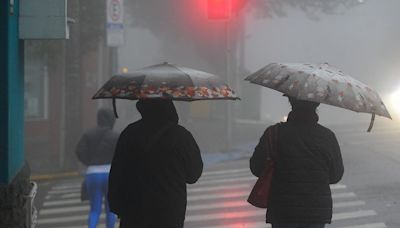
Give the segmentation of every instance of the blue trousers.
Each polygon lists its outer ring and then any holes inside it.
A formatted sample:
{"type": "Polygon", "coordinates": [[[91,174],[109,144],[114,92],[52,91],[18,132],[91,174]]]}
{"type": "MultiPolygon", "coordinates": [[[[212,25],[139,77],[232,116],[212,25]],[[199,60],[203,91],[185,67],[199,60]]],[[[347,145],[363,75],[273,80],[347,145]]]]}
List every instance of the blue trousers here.
{"type": "Polygon", "coordinates": [[[108,178],[109,174],[107,173],[95,173],[91,174],[86,174],[86,185],[89,197],[90,205],[90,211],[88,221],[89,228],[96,228],[102,211],[102,207],[103,199],[104,198],[105,211],[106,215],[106,228],[113,228],[116,220],[116,216],[110,212],[107,197],[108,178]]]}
{"type": "Polygon", "coordinates": [[[324,228],[325,226],[325,224],[272,224],[272,228],[324,228]]]}

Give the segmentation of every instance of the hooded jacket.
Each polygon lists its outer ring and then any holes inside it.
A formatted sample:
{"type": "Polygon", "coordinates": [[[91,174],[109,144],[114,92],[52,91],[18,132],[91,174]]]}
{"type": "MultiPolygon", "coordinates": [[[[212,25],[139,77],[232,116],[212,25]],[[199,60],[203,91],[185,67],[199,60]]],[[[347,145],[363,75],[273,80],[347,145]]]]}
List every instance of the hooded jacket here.
{"type": "MultiPolygon", "coordinates": [[[[266,218],[267,223],[316,223],[320,224],[331,223],[332,215],[332,198],[329,184],[336,184],[342,177],[344,171],[340,149],[334,133],[328,129],[318,124],[318,116],[314,113],[309,113],[305,115],[301,112],[290,112],[287,122],[279,124],[278,129],[278,150],[276,156],[272,158],[275,164],[275,171],[273,176],[271,193],[266,218]]],[[[267,156],[267,131],[265,131],[254,151],[253,155],[250,160],[250,169],[255,176],[260,176],[265,167],[267,156]]]]}
{"type": "Polygon", "coordinates": [[[178,116],[172,101],[162,100],[140,100],[137,104],[137,108],[141,115],[142,119],[129,125],[121,134],[112,163],[109,180],[109,188],[108,197],[111,211],[121,216],[121,227],[183,227],[187,201],[186,184],[196,183],[202,172],[203,164],[198,146],[190,132],[178,124],[178,116]]]}
{"type": "Polygon", "coordinates": [[[100,109],[97,113],[97,127],[96,127],[85,132],[78,143],[75,151],[78,158],[83,164],[87,166],[98,165],[110,164],[113,156],[118,138],[118,133],[112,130],[115,122],[115,118],[113,112],[108,109],[100,109]]]}

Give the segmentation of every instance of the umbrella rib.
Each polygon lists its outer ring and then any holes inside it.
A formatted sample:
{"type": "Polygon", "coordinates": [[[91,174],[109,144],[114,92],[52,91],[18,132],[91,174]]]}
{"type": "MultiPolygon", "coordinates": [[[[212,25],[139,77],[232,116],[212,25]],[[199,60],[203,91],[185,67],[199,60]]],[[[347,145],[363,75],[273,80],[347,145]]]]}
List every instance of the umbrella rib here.
{"type": "Polygon", "coordinates": [[[173,67],[187,76],[191,82],[193,86],[195,86],[194,82],[190,76],[189,74],[182,70],[178,67],[172,64],[168,64],[173,67]]]}

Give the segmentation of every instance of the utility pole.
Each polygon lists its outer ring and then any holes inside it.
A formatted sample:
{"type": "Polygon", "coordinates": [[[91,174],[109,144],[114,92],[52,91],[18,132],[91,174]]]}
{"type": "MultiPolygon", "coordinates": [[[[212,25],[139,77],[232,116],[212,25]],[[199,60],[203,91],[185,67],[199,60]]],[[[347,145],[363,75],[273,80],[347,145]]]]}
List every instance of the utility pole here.
{"type": "MultiPolygon", "coordinates": [[[[218,21],[223,22],[224,29],[225,49],[225,78],[226,82],[230,87],[232,82],[236,82],[236,70],[232,71],[232,57],[235,50],[232,46],[231,37],[231,28],[233,8],[232,0],[207,0],[207,16],[209,20],[218,21]]],[[[233,109],[233,103],[229,101],[225,103],[225,117],[224,121],[225,135],[225,144],[224,151],[228,151],[231,149],[232,139],[232,125],[234,124],[233,109]]],[[[237,64],[234,64],[235,69],[237,64]]]]}
{"type": "MultiPolygon", "coordinates": [[[[225,23],[225,42],[226,44],[225,49],[226,67],[225,71],[226,81],[227,84],[232,87],[232,82],[236,81],[236,76],[231,69],[232,54],[232,50],[230,38],[230,20],[226,20],[225,23]]],[[[232,102],[228,101],[227,103],[226,101],[226,117],[225,121],[226,129],[226,135],[225,150],[227,150],[231,149],[232,137],[232,125],[234,124],[233,119],[233,113],[232,102]]]]}

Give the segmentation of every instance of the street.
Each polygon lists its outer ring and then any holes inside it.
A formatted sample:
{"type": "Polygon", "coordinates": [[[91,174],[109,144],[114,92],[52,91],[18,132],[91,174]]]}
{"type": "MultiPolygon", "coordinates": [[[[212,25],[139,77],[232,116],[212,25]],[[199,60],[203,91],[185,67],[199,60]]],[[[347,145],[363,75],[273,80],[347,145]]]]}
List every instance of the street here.
{"type": "MultiPolygon", "coordinates": [[[[395,125],[386,125],[384,126],[376,126],[371,133],[366,133],[364,128],[349,127],[343,126],[337,129],[331,128],[336,132],[342,151],[345,168],[345,175],[339,183],[331,186],[334,204],[333,222],[325,227],[332,228],[400,228],[400,175],[400,157],[398,136],[400,132],[400,128],[395,125]]],[[[265,215],[265,210],[254,208],[246,202],[249,192],[256,179],[251,174],[248,168],[248,156],[237,160],[224,161],[207,165],[201,178],[196,184],[188,186],[188,202],[185,227],[192,228],[204,227],[209,228],[270,227],[264,223],[265,215]]],[[[86,227],[87,216],[89,208],[88,204],[80,202],[80,188],[81,178],[70,178],[61,180],[39,183],[40,192],[36,201],[36,205],[39,210],[38,223],[37,228],[86,227]]],[[[101,220],[101,227],[105,227],[103,214],[101,220]]]]}

